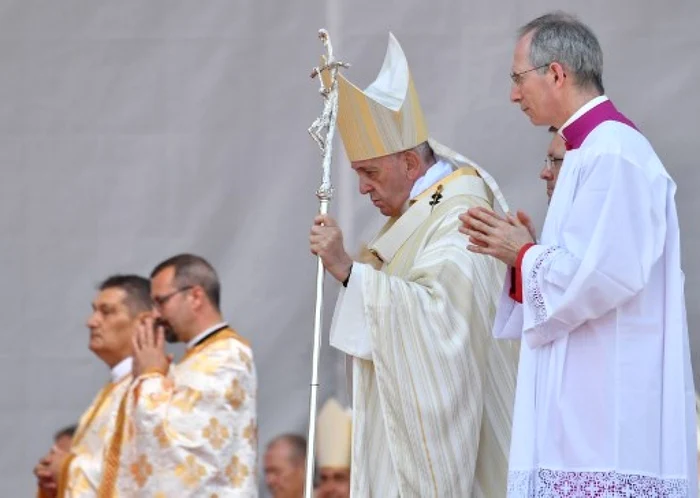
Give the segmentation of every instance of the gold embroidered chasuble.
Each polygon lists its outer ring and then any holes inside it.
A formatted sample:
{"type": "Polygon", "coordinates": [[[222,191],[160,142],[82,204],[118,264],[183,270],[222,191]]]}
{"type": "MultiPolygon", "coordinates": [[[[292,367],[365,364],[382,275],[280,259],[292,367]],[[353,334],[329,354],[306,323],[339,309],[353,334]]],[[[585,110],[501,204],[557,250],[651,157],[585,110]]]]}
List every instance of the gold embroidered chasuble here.
{"type": "Polygon", "coordinates": [[[213,334],[187,352],[181,362],[172,366],[168,376],[149,372],[136,379],[130,391],[127,406],[129,417],[119,466],[118,487],[121,496],[138,497],[257,497],[256,461],[257,457],[256,375],[251,348],[236,332],[228,328],[213,334]]]}

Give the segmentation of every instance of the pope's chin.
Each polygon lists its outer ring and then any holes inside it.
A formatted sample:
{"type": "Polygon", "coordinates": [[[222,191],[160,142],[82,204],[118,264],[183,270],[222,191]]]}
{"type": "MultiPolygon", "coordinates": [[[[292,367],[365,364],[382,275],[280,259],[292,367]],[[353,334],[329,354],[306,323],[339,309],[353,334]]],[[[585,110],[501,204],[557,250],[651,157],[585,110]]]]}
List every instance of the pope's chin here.
{"type": "Polygon", "coordinates": [[[393,212],[391,208],[385,205],[380,201],[372,201],[374,205],[381,213],[383,215],[387,217],[391,217],[393,216],[393,212]]]}

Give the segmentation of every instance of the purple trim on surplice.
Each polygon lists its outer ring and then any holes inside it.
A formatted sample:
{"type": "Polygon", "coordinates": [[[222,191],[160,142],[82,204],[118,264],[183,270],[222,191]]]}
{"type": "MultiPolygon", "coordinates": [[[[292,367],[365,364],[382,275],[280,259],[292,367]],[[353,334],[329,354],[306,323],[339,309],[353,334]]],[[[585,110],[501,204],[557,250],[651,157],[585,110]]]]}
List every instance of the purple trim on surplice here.
{"type": "Polygon", "coordinates": [[[562,130],[562,134],[566,142],[566,149],[570,150],[579,148],[588,135],[599,125],[606,121],[616,121],[629,126],[638,131],[634,123],[627,118],[617,110],[609,99],[597,105],[585,113],[562,130]]]}

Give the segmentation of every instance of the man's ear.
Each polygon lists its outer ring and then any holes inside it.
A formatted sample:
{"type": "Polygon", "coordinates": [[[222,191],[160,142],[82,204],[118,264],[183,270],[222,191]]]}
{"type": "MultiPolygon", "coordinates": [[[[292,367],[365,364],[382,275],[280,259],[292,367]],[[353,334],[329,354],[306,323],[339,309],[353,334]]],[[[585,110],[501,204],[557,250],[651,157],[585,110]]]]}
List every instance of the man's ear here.
{"type": "Polygon", "coordinates": [[[145,322],[148,318],[153,318],[153,312],[152,310],[148,310],[146,311],[142,311],[137,314],[136,319],[137,320],[141,322],[145,322]]]}
{"type": "Polygon", "coordinates": [[[564,68],[561,64],[557,62],[550,63],[550,68],[553,73],[554,77],[554,81],[557,86],[562,86],[566,78],[566,73],[564,68]]]}
{"type": "Polygon", "coordinates": [[[204,302],[206,302],[207,298],[206,294],[204,290],[201,286],[195,285],[190,291],[191,295],[194,300],[194,304],[195,308],[201,308],[204,302]]]}
{"type": "Polygon", "coordinates": [[[404,156],[406,165],[406,171],[407,177],[411,180],[416,180],[422,175],[421,160],[418,154],[412,150],[404,152],[404,156]]]}

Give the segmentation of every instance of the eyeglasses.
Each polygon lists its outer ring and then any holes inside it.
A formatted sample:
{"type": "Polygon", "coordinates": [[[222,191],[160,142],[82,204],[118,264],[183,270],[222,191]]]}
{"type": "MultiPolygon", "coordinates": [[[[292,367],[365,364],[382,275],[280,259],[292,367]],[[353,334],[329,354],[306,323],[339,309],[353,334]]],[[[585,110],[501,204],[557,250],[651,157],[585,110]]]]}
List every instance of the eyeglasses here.
{"type": "Polygon", "coordinates": [[[550,172],[554,171],[560,167],[564,159],[562,158],[557,158],[547,155],[544,160],[545,164],[545,168],[550,172]]]}
{"type": "Polygon", "coordinates": [[[525,70],[517,73],[513,72],[510,75],[511,81],[512,79],[513,84],[518,85],[522,84],[523,76],[528,73],[534,71],[547,67],[552,63],[552,62],[545,64],[525,70]]]}
{"type": "Polygon", "coordinates": [[[178,294],[189,290],[194,287],[190,285],[191,286],[186,286],[178,289],[172,292],[162,296],[155,296],[152,298],[157,307],[162,307],[173,297],[178,294]]]}

